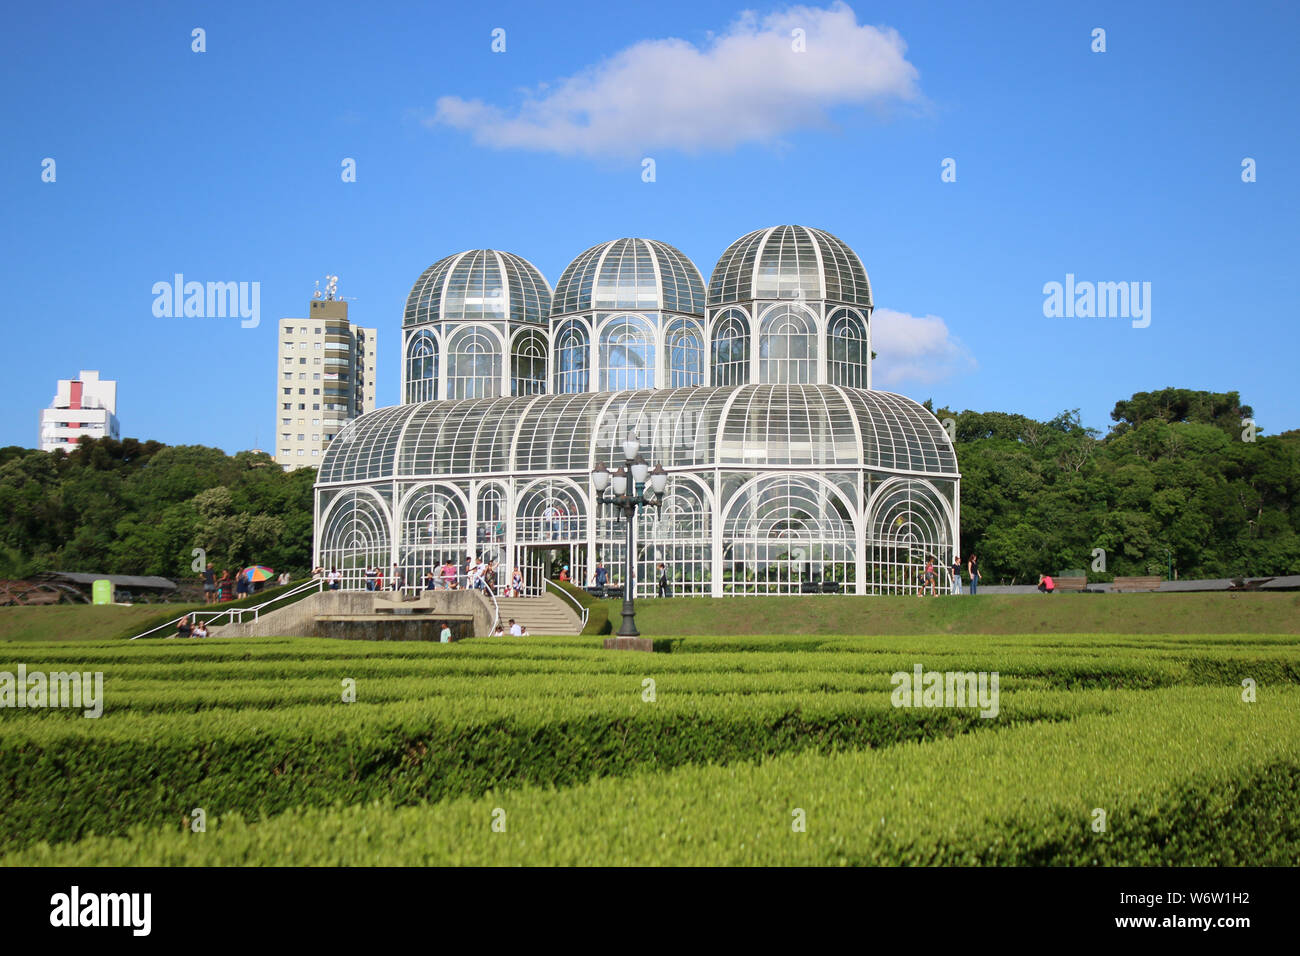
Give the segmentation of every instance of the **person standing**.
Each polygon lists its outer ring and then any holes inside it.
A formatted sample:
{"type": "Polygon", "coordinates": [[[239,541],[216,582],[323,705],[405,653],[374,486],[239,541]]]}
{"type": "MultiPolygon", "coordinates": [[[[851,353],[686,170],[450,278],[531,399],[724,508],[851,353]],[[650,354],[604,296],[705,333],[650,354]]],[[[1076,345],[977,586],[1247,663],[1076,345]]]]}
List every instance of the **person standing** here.
{"type": "Polygon", "coordinates": [[[665,565],[662,562],[657,565],[658,574],[657,583],[657,596],[663,598],[671,597],[671,591],[670,584],[665,565]]]}
{"type": "Polygon", "coordinates": [[[978,556],[973,552],[969,557],[967,564],[967,568],[970,581],[970,594],[973,596],[977,594],[977,590],[979,578],[978,561],[978,556]]]}
{"type": "Polygon", "coordinates": [[[327,576],[327,585],[329,590],[336,591],[340,589],[342,574],[334,567],[331,568],[327,576]]]}
{"type": "Polygon", "coordinates": [[[216,577],[213,563],[208,563],[206,567],[201,574],[204,594],[206,604],[213,604],[217,603],[217,598],[216,577]]]}
{"type": "Polygon", "coordinates": [[[376,590],[376,583],[378,575],[378,567],[367,567],[365,571],[365,584],[366,590],[372,592],[376,590]]]}
{"type": "Polygon", "coordinates": [[[599,589],[601,598],[605,596],[605,592],[608,582],[608,578],[609,574],[608,569],[604,566],[603,561],[598,561],[594,575],[594,580],[595,586],[599,589]]]}
{"type": "Polygon", "coordinates": [[[391,577],[391,582],[390,586],[392,590],[399,591],[403,589],[404,585],[404,577],[402,574],[398,563],[394,562],[392,566],[391,577]]]}
{"type": "Polygon", "coordinates": [[[447,644],[451,642],[451,631],[447,623],[443,621],[439,639],[440,643],[447,644]]]}
{"type": "Polygon", "coordinates": [[[426,592],[432,592],[435,588],[435,581],[436,581],[433,568],[427,569],[423,579],[423,590],[426,592]]]}
{"type": "Polygon", "coordinates": [[[951,594],[959,596],[962,594],[961,562],[958,554],[954,552],[950,569],[952,578],[951,585],[951,594]]]}

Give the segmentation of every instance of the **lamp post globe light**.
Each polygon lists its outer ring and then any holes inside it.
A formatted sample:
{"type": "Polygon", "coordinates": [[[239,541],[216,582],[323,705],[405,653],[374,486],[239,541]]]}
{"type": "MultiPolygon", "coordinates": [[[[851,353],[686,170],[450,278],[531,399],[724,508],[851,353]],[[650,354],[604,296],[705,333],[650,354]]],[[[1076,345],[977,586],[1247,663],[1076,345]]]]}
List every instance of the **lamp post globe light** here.
{"type": "Polygon", "coordinates": [[[634,519],[640,507],[662,507],[669,474],[658,464],[652,466],[641,457],[639,437],[634,431],[621,445],[626,460],[624,465],[611,472],[602,464],[596,466],[591,475],[597,505],[610,505],[626,521],[626,547],[622,615],[622,624],[616,635],[621,638],[635,638],[640,636],[636,627],[633,589],[634,519]],[[607,487],[611,494],[605,494],[607,487]]]}

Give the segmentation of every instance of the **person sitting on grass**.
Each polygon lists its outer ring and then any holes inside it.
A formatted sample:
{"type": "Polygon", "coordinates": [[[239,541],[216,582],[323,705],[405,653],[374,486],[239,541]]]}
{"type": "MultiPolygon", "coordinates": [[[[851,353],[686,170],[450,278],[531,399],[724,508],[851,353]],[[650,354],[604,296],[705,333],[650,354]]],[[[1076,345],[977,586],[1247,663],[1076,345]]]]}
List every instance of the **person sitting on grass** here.
{"type": "Polygon", "coordinates": [[[199,621],[193,629],[192,634],[193,638],[206,638],[209,636],[209,632],[206,623],[199,621]]]}
{"type": "Polygon", "coordinates": [[[523,628],[513,618],[509,620],[509,633],[513,636],[522,636],[523,632],[523,628]]]}
{"type": "Polygon", "coordinates": [[[498,622],[493,631],[492,636],[504,636],[505,632],[504,627],[498,622]]]}
{"type": "Polygon", "coordinates": [[[1039,574],[1038,591],[1049,594],[1054,592],[1054,583],[1053,578],[1049,575],[1039,574]]]}

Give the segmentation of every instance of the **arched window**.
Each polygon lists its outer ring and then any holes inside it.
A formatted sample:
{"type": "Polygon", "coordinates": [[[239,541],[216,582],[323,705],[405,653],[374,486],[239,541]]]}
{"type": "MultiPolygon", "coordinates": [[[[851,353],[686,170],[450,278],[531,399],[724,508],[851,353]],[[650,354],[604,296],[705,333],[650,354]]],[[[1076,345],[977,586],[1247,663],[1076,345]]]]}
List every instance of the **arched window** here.
{"type": "Polygon", "coordinates": [[[407,347],[406,362],[406,403],[412,403],[432,400],[437,397],[438,358],[437,343],[433,333],[428,330],[420,330],[409,339],[407,347]]]}
{"type": "Polygon", "coordinates": [[[573,319],[561,324],[556,338],[555,353],[555,392],[560,393],[576,393],[588,391],[589,386],[589,337],[584,324],[573,319]]]}
{"type": "Polygon", "coordinates": [[[831,384],[864,389],[868,387],[869,354],[866,325],[857,313],[846,309],[840,309],[832,315],[828,328],[828,364],[829,380],[831,384]]]}
{"type": "Polygon", "coordinates": [[[491,397],[498,397],[501,392],[501,355],[499,343],[491,333],[477,326],[459,329],[451,338],[448,347],[448,367],[447,398],[452,400],[491,397]]]}
{"type": "Polygon", "coordinates": [[[600,391],[612,391],[654,388],[655,348],[655,333],[649,322],[639,315],[622,315],[610,321],[603,329],[600,340],[601,348],[600,391]]]}
{"type": "Polygon", "coordinates": [[[712,336],[712,384],[716,386],[733,386],[747,384],[749,380],[750,338],[748,321],[743,312],[736,310],[727,310],[714,320],[712,336]]]}
{"type": "Polygon", "coordinates": [[[476,507],[475,553],[485,559],[500,560],[504,553],[506,537],[506,518],[505,497],[502,487],[495,485],[481,486],[476,507]]]}
{"type": "Polygon", "coordinates": [[[534,329],[527,329],[515,337],[511,357],[511,395],[522,396],[540,394],[545,391],[546,375],[546,341],[542,333],[534,329]]]}
{"type": "Polygon", "coordinates": [[[812,315],[803,309],[790,305],[782,305],[773,308],[763,317],[759,343],[760,355],[759,382],[763,384],[812,384],[817,382],[817,346],[816,323],[812,315]]]}
{"type": "Polygon", "coordinates": [[[668,357],[668,387],[673,388],[697,386],[704,384],[703,361],[703,337],[697,324],[687,319],[676,319],[669,326],[666,338],[666,349],[668,357]]]}

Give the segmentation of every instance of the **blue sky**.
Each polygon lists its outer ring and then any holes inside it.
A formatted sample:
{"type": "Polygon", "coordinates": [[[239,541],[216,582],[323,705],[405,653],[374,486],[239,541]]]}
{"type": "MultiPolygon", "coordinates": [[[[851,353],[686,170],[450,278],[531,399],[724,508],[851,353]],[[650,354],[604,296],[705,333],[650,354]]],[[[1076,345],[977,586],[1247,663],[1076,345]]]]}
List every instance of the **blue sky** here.
{"type": "Polygon", "coordinates": [[[1164,386],[1240,391],[1269,434],[1300,426],[1293,393],[1299,335],[1293,314],[1300,190],[1296,5],[851,3],[859,29],[810,32],[798,91],[743,51],[802,18],[815,25],[844,12],[763,5],[739,28],[740,3],[663,3],[26,5],[10,10],[0,42],[4,143],[0,156],[4,304],[10,316],[0,444],[35,445],[37,416],[61,379],[91,367],[118,381],[122,435],[235,449],[274,446],[276,320],[304,314],[316,279],[337,272],[355,322],[379,328],[379,405],[398,402],[400,310],[410,285],[428,264],[452,252],[488,245],[525,255],[554,283],[569,260],[595,242],[631,234],[679,246],[706,275],[731,240],[764,225],[802,222],[840,235],[863,257],[880,312],[898,313],[876,371],[892,370],[889,388],[935,404],[1045,416],[1079,406],[1087,423],[1104,428],[1115,400],[1164,386]],[[261,326],[247,330],[235,319],[155,318],[151,286],[179,272],[192,280],[261,282],[261,326]],[[1044,318],[1043,286],[1070,273],[1082,280],[1151,282],[1151,325],[1139,329],[1123,318],[1044,318]],[[572,152],[555,149],[568,91],[606,93],[613,100],[572,152]],[[675,78],[672,103],[641,81],[660,65],[675,78]],[[357,160],[357,183],[341,182],[342,158],[357,160]],[[1257,161],[1257,182],[1241,182],[1242,158],[1257,161]],[[642,182],[641,156],[655,158],[656,182],[642,182]],[[192,28],[206,30],[206,53],[191,52],[192,28]],[[941,161],[956,159],[957,182],[941,182],[941,161]],[[1093,28],[1106,29],[1106,53],[1091,52],[1093,28]],[[56,182],[41,182],[43,158],[56,159],[56,182]],[[492,53],[492,29],[506,30],[506,52],[492,53]]]}

